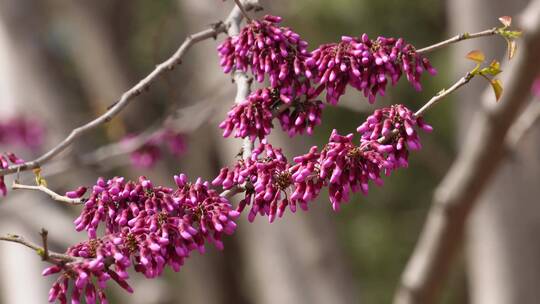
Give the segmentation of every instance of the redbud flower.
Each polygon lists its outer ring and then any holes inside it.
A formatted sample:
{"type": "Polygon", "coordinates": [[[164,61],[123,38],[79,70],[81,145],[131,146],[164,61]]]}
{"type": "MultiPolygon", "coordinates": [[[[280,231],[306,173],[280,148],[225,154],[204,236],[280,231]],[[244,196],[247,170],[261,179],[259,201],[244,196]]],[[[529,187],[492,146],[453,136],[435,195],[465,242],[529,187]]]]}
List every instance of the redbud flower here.
{"type": "Polygon", "coordinates": [[[279,120],[283,130],[287,132],[289,136],[306,133],[309,135],[313,134],[314,127],[321,124],[322,109],[324,108],[324,104],[318,100],[305,100],[307,101],[294,103],[294,106],[286,109],[277,116],[279,120]]]}
{"type": "MultiPolygon", "coordinates": [[[[219,249],[223,248],[222,238],[224,234],[232,234],[236,228],[235,221],[239,215],[226,198],[220,196],[216,191],[209,188],[209,183],[197,178],[196,183],[190,183],[184,173],[174,177],[178,188],[174,189],[160,186],[153,186],[152,182],[144,177],[140,177],[138,182],[125,182],[124,178],[118,177],[108,180],[100,178],[96,182],[81,214],[75,221],[76,230],[87,230],[90,240],[71,247],[65,253],[74,258],[74,262],[52,266],[44,271],[44,275],[63,272],[50,290],[50,301],[66,302],[68,286],[73,280],[72,301],[77,302],[83,295],[88,303],[95,303],[96,298],[107,301],[103,291],[106,282],[111,278],[130,293],[132,290],[128,283],[128,268],[133,267],[136,272],[142,273],[148,278],[153,278],[161,275],[167,265],[177,272],[192,250],[204,252],[206,242],[211,242],[219,249]],[[104,236],[98,239],[96,231],[101,223],[105,223],[104,236]]],[[[86,189],[81,187],[66,194],[71,197],[80,197],[86,189]]]]}
{"type": "MultiPolygon", "coordinates": [[[[9,167],[10,163],[15,165],[24,163],[24,160],[20,158],[13,153],[9,152],[8,152],[4,154],[0,154],[0,169],[6,169],[9,167]]],[[[0,176],[0,195],[3,196],[7,195],[7,188],[5,184],[4,176],[0,176]]]]}
{"type": "Polygon", "coordinates": [[[273,126],[272,122],[273,116],[272,109],[279,103],[279,99],[277,99],[276,92],[266,88],[260,89],[250,94],[246,100],[236,105],[229,111],[227,119],[218,126],[224,130],[223,136],[228,137],[235,130],[234,136],[244,138],[248,137],[252,141],[258,138],[263,139],[270,133],[273,126]]]}
{"type": "Polygon", "coordinates": [[[277,16],[266,15],[262,20],[253,20],[242,29],[238,36],[228,37],[218,48],[220,59],[220,63],[226,74],[235,69],[246,72],[250,69],[258,82],[263,82],[266,74],[272,87],[293,87],[299,77],[304,75],[304,59],[309,56],[307,49],[307,42],[301,39],[300,36],[289,28],[278,26],[282,18],[277,16]]]}
{"type": "Polygon", "coordinates": [[[426,70],[433,74],[437,73],[430,64],[428,60],[415,53],[414,47],[400,39],[380,37],[373,41],[365,34],[358,38],[343,36],[341,42],[322,45],[312,52],[312,56],[306,60],[307,71],[306,75],[317,82],[326,89],[326,100],[332,104],[337,104],[340,98],[345,92],[346,86],[350,85],[364,93],[370,103],[374,102],[377,94],[384,96],[387,83],[391,82],[394,86],[404,72],[408,80],[417,90],[421,90],[420,75],[426,70]]]}
{"type": "Polygon", "coordinates": [[[377,185],[382,185],[381,172],[390,167],[379,150],[366,143],[356,146],[353,142],[353,133],[344,136],[340,135],[333,129],[329,142],[319,154],[314,146],[307,155],[294,158],[299,165],[294,167],[294,178],[296,191],[292,198],[301,197],[305,202],[315,198],[323,186],[328,186],[330,201],[334,210],[338,210],[342,202],[348,201],[350,192],[361,191],[367,195],[369,180],[374,181],[377,185]]]}
{"type": "Polygon", "coordinates": [[[159,146],[152,142],[148,142],[130,154],[130,159],[132,164],[137,167],[144,168],[148,169],[153,167],[161,158],[161,150],[159,146]]]}
{"type": "Polygon", "coordinates": [[[421,148],[420,139],[415,129],[416,126],[427,132],[432,132],[432,127],[424,122],[422,117],[416,117],[413,112],[404,106],[398,104],[390,107],[376,110],[373,114],[368,117],[365,122],[356,129],[361,135],[361,142],[372,142],[384,136],[386,139],[383,145],[376,143],[372,143],[380,149],[387,153],[387,161],[392,164],[392,168],[408,167],[408,149],[417,150],[421,148]]]}
{"type": "Polygon", "coordinates": [[[306,87],[306,94],[303,98],[299,97],[291,101],[285,102],[282,94],[276,89],[267,88],[257,90],[249,95],[247,99],[239,104],[235,104],[229,112],[226,120],[222,122],[219,126],[223,130],[223,136],[228,137],[233,133],[235,137],[248,138],[252,141],[265,139],[270,133],[273,127],[272,121],[276,113],[283,130],[291,136],[299,134],[307,133],[311,135],[315,126],[320,124],[323,106],[322,102],[318,100],[313,100],[309,98],[317,93],[312,89],[306,87]],[[280,107],[288,103],[284,110],[280,110],[280,107]]]}
{"type": "MultiPolygon", "coordinates": [[[[237,210],[240,212],[248,205],[252,205],[248,215],[248,220],[253,221],[258,213],[263,216],[268,215],[270,223],[274,221],[277,215],[281,215],[285,207],[290,204],[287,192],[292,183],[292,175],[289,171],[289,165],[281,150],[275,148],[264,141],[261,145],[254,149],[250,158],[243,160],[239,160],[233,169],[223,168],[218,176],[212,183],[215,185],[220,185],[227,189],[235,185],[239,186],[245,183],[245,196],[240,202],[237,210]],[[277,214],[280,209],[281,213],[277,214]]],[[[295,206],[290,209],[295,211],[295,206]]]]}

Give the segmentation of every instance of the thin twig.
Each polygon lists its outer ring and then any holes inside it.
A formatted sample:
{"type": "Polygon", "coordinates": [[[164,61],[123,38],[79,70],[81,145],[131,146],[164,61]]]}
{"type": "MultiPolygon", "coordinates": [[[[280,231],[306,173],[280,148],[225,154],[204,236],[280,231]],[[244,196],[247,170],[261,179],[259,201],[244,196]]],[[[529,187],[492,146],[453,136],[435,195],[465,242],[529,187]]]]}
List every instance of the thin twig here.
{"type": "MultiPolygon", "coordinates": [[[[43,258],[45,250],[44,248],[25,239],[21,236],[12,234],[9,234],[4,236],[0,236],[0,241],[4,241],[16,243],[23,245],[35,251],[39,255],[43,258]]],[[[56,264],[58,261],[69,262],[75,262],[79,260],[74,257],[64,254],[53,252],[47,250],[47,257],[46,261],[56,264]]]]}
{"type": "MultiPolygon", "coordinates": [[[[449,88],[442,90],[434,96],[419,109],[415,114],[416,118],[417,117],[423,116],[425,112],[432,108],[435,105],[450,94],[469,82],[475,75],[468,73],[461,78],[449,88]]],[[[377,141],[382,144],[384,144],[394,136],[399,133],[399,129],[394,129],[389,135],[380,137],[377,141]]]]}
{"type": "Polygon", "coordinates": [[[74,199],[63,196],[46,187],[42,185],[37,186],[25,185],[14,182],[12,186],[12,189],[16,190],[17,189],[22,189],[40,191],[45,193],[49,195],[53,200],[65,203],[71,205],[80,205],[84,203],[84,200],[79,198],[74,198],[74,199]]]}
{"type": "Polygon", "coordinates": [[[477,38],[487,36],[495,35],[497,32],[497,28],[495,27],[490,29],[470,34],[469,33],[465,33],[455,36],[451,38],[423,48],[416,50],[416,53],[423,54],[434,51],[438,49],[442,48],[451,44],[465,40],[477,38]]]}
{"type": "Polygon", "coordinates": [[[40,234],[42,238],[43,249],[42,260],[45,261],[49,260],[48,240],[48,232],[46,229],[42,228],[40,232],[40,234]]]}
{"type": "Polygon", "coordinates": [[[474,76],[473,74],[469,73],[466,74],[466,75],[461,78],[453,85],[449,88],[441,91],[433,97],[423,106],[415,113],[415,116],[418,117],[422,116],[425,112],[426,111],[436,104],[445,97],[470,81],[474,76]]]}

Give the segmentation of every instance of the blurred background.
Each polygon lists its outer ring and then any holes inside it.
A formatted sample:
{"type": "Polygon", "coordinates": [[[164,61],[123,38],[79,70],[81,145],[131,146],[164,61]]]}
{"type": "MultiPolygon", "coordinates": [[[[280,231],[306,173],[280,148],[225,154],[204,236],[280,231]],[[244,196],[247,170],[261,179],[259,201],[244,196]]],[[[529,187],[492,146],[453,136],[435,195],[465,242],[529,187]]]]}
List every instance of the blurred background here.
{"type": "MultiPolygon", "coordinates": [[[[162,278],[148,281],[139,275],[132,275],[133,296],[111,287],[111,303],[391,303],[402,273],[421,232],[436,187],[456,157],[486,87],[486,82],[477,80],[449,98],[425,116],[436,132],[423,136],[423,150],[412,155],[410,167],[386,178],[384,187],[373,187],[368,196],[356,195],[338,213],[334,213],[324,193],[308,212],[289,213],[271,225],[261,216],[251,225],[243,216],[236,234],[226,239],[223,253],[211,247],[205,255],[193,254],[179,274],[168,270],[162,278]]],[[[118,99],[121,94],[174,52],[186,36],[228,16],[234,1],[202,0],[93,0],[0,0],[0,123],[17,120],[30,140],[38,140],[29,150],[27,141],[22,144],[0,139],[1,151],[15,151],[22,157],[30,160],[59,142],[71,129],[99,115],[118,99]]],[[[156,82],[149,91],[142,94],[115,120],[84,138],[42,170],[50,188],[62,193],[81,185],[92,185],[98,176],[111,177],[119,174],[133,180],[143,174],[158,184],[173,185],[172,175],[181,172],[211,180],[238,152],[240,141],[222,138],[218,125],[232,104],[236,88],[229,75],[222,74],[215,49],[224,36],[198,43],[189,51],[182,64],[156,82]],[[156,145],[149,150],[130,154],[129,142],[143,135],[164,130],[175,135],[176,150],[156,145]]],[[[537,127],[517,147],[485,189],[467,223],[465,243],[446,278],[439,303],[538,303],[540,296],[540,171],[540,134],[537,127]]],[[[266,13],[284,16],[284,25],[291,27],[308,41],[311,49],[322,43],[338,41],[342,35],[398,36],[420,48],[465,31],[474,32],[498,26],[498,16],[513,15],[518,26],[521,13],[536,0],[454,0],[450,1],[348,0],[261,1],[266,13]]],[[[52,249],[62,252],[70,245],[85,238],[85,233],[75,233],[72,222],[80,208],[61,205],[38,193],[11,190],[7,197],[0,199],[0,234],[16,233],[38,242],[40,227],[48,228],[52,249]]],[[[427,56],[440,73],[435,77],[423,76],[423,91],[417,94],[404,80],[374,106],[403,102],[414,110],[475,66],[463,58],[472,49],[482,49],[488,58],[504,59],[506,43],[499,36],[468,41],[433,52],[427,56]]],[[[40,276],[44,265],[32,251],[10,243],[0,243],[0,303],[45,303],[51,281],[40,276]]],[[[373,109],[360,93],[350,90],[338,107],[327,107],[313,138],[289,138],[276,127],[271,143],[283,147],[289,157],[304,152],[312,145],[325,143],[333,127],[344,133],[353,131],[373,109]]],[[[21,174],[20,181],[32,185],[32,173],[21,174]]],[[[538,70],[539,56],[529,67],[538,70]]]]}

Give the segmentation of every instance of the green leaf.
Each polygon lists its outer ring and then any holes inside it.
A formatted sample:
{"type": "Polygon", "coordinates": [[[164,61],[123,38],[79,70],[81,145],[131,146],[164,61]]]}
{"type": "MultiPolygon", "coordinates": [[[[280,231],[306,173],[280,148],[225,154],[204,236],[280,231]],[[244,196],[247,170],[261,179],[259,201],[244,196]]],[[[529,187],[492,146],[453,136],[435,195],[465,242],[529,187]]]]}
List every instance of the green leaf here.
{"type": "Polygon", "coordinates": [[[480,63],[484,62],[485,58],[485,57],[484,53],[478,50],[473,50],[466,55],[466,58],[474,61],[480,63]]]}
{"type": "Polygon", "coordinates": [[[502,95],[503,91],[502,83],[499,79],[495,79],[490,81],[492,87],[495,94],[496,100],[497,101],[499,101],[502,95]]]}
{"type": "Polygon", "coordinates": [[[480,73],[485,75],[488,74],[494,76],[495,76],[503,71],[500,68],[500,64],[498,61],[494,60],[493,60],[488,67],[484,68],[480,70],[480,73]]]}
{"type": "Polygon", "coordinates": [[[511,25],[512,21],[512,17],[508,16],[501,16],[500,18],[499,16],[499,20],[505,27],[509,27],[511,25]]]}
{"type": "Polygon", "coordinates": [[[42,186],[47,187],[47,183],[45,179],[41,176],[41,168],[37,168],[33,170],[33,172],[35,176],[35,181],[37,186],[42,186]]]}

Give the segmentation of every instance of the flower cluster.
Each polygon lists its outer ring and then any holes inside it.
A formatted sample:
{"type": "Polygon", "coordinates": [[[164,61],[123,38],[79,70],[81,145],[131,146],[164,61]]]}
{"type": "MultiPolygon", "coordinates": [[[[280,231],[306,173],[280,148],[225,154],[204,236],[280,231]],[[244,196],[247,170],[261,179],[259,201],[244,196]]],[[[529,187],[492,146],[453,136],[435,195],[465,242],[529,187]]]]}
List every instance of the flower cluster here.
{"type": "Polygon", "coordinates": [[[359,146],[354,144],[352,133],[345,136],[339,135],[335,129],[331,135],[328,143],[321,152],[317,152],[317,147],[312,147],[309,153],[294,159],[296,163],[294,176],[295,186],[300,193],[304,193],[302,199],[306,201],[313,200],[320,191],[323,186],[327,186],[329,190],[329,198],[334,210],[338,210],[342,202],[348,201],[350,192],[362,191],[366,195],[370,180],[382,186],[381,174],[390,168],[378,146],[370,142],[361,143],[359,146]]]}
{"type": "Polygon", "coordinates": [[[394,86],[404,72],[408,80],[417,90],[421,90],[420,75],[426,70],[433,74],[437,73],[426,59],[416,53],[414,47],[410,44],[405,43],[403,39],[379,37],[375,40],[371,40],[364,34],[359,38],[343,36],[341,42],[322,45],[312,52],[312,56],[306,60],[307,76],[325,88],[327,101],[332,104],[337,104],[340,98],[345,92],[347,84],[363,92],[370,102],[373,103],[377,94],[384,95],[386,87],[389,80],[394,86]]]}
{"type": "MultiPolygon", "coordinates": [[[[173,270],[178,271],[192,250],[197,250],[203,254],[206,242],[214,243],[218,249],[223,249],[222,234],[232,234],[236,228],[235,220],[239,215],[227,200],[209,187],[209,183],[199,179],[194,183],[190,183],[184,174],[174,177],[178,189],[152,185],[148,179],[141,177],[138,182],[125,182],[124,178],[117,177],[106,181],[102,178],[97,180],[80,216],[74,221],[77,231],[86,230],[89,236],[89,241],[78,244],[68,249],[66,253],[77,261],[63,265],[55,265],[45,270],[44,275],[63,272],[50,291],[50,301],[64,301],[69,281],[74,281],[72,299],[77,301],[84,292],[88,303],[95,303],[96,291],[100,299],[104,298],[103,290],[106,282],[111,278],[126,290],[132,291],[127,283],[128,275],[127,270],[130,266],[137,272],[143,273],[149,279],[160,275],[168,264],[173,270]],[[105,235],[98,239],[96,231],[101,223],[105,224],[105,235]],[[92,284],[97,281],[97,287],[92,284]]],[[[80,188],[65,194],[69,197],[81,197],[87,189],[80,188]]]]}
{"type": "MultiPolygon", "coordinates": [[[[226,197],[209,187],[211,183],[198,179],[192,184],[183,173],[174,177],[177,188],[155,186],[145,176],[134,182],[118,177],[107,180],[99,178],[84,201],[84,209],[74,222],[76,231],[87,231],[89,240],[70,247],[65,254],[72,260],[55,263],[44,271],[42,275],[61,274],[49,292],[49,301],[67,302],[67,293],[71,291],[72,303],[79,303],[82,297],[86,303],[108,302],[103,289],[111,279],[130,293],[128,269],[133,269],[149,278],[160,276],[167,266],[177,272],[192,251],[204,252],[206,243],[211,242],[219,249],[223,248],[222,236],[234,233],[238,216],[249,206],[248,220],[253,221],[257,215],[267,216],[270,222],[283,215],[287,207],[294,213],[298,206],[304,210],[327,187],[332,208],[337,211],[343,203],[348,201],[351,193],[361,192],[367,195],[370,183],[383,185],[382,177],[408,165],[409,151],[422,148],[416,127],[430,132],[432,128],[403,105],[395,105],[374,111],[357,129],[360,140],[355,141],[353,132],[344,136],[333,130],[328,142],[321,150],[315,145],[306,154],[295,157],[290,164],[281,150],[269,144],[267,138],[273,127],[273,120],[276,116],[284,131],[291,136],[304,133],[312,134],[314,127],[320,124],[324,103],[316,98],[326,89],[326,101],[335,106],[349,85],[361,91],[372,104],[377,95],[384,95],[388,83],[396,84],[404,73],[415,89],[420,89],[420,78],[424,71],[435,73],[428,60],[416,53],[415,48],[401,39],[379,37],[373,41],[365,34],[360,37],[342,37],[342,42],[322,45],[311,53],[307,51],[307,43],[289,28],[279,26],[282,18],[268,15],[261,20],[250,21],[237,36],[227,38],[218,48],[220,63],[226,73],[236,70],[252,73],[258,82],[269,81],[270,87],[256,90],[230,110],[226,120],[219,125],[225,137],[232,135],[260,142],[249,157],[239,159],[232,168],[223,168],[211,184],[227,190],[242,192],[243,197],[235,210],[226,197]]],[[[142,146],[131,154],[132,163],[141,167],[152,167],[161,156],[163,142],[174,156],[185,150],[184,137],[168,128],[155,134],[142,146]]],[[[0,169],[22,161],[11,154],[0,156],[0,169]]],[[[85,186],[66,193],[68,198],[80,198],[88,191],[85,186]]],[[[0,176],[0,191],[5,194],[5,184],[0,176]]],[[[0,142],[4,135],[0,129],[0,142]]]]}
{"type": "Polygon", "coordinates": [[[420,140],[415,129],[416,126],[427,132],[432,132],[432,127],[424,122],[422,117],[416,117],[412,111],[403,105],[398,104],[385,108],[375,110],[373,114],[368,117],[364,123],[356,129],[361,135],[361,142],[371,142],[380,138],[385,137],[385,142],[381,147],[387,154],[387,161],[391,164],[393,168],[408,167],[408,149],[413,150],[417,150],[421,148],[420,140]]]}
{"type": "Polygon", "coordinates": [[[287,27],[280,27],[281,17],[275,16],[267,15],[261,20],[254,20],[245,26],[237,36],[227,38],[218,48],[219,55],[221,59],[220,63],[226,74],[235,69],[246,72],[250,69],[258,82],[263,82],[266,74],[267,75],[272,87],[296,87],[299,78],[305,75],[304,64],[305,58],[310,55],[307,49],[307,42],[301,39],[299,35],[287,27]]]}
{"type": "MultiPolygon", "coordinates": [[[[24,163],[24,160],[23,160],[15,155],[14,153],[9,152],[4,154],[0,154],[0,169],[4,169],[8,168],[10,164],[15,164],[15,165],[24,163]]],[[[7,193],[7,188],[4,180],[4,176],[0,176],[0,195],[4,197],[7,193]]]]}
{"type": "Polygon", "coordinates": [[[324,187],[328,187],[330,201],[334,210],[338,210],[341,203],[348,201],[350,193],[360,192],[367,194],[370,181],[378,185],[383,185],[381,176],[390,174],[393,170],[407,166],[409,150],[415,150],[421,147],[418,135],[415,129],[417,127],[429,132],[432,128],[414,115],[412,111],[402,105],[395,105],[377,110],[357,129],[360,136],[360,144],[355,144],[352,133],[345,136],[339,135],[335,129],[324,148],[319,152],[316,146],[312,147],[308,153],[294,158],[295,165],[290,165],[279,149],[274,148],[264,140],[253,152],[250,158],[239,160],[233,168],[223,168],[212,184],[228,189],[235,187],[245,187],[245,196],[240,203],[238,211],[242,211],[246,205],[251,205],[248,218],[251,222],[257,214],[268,216],[271,222],[277,217],[282,215],[288,205],[293,212],[298,204],[306,210],[309,202],[313,201],[324,187]]]}
{"type": "MultiPolygon", "coordinates": [[[[173,130],[166,128],[159,131],[154,134],[140,147],[130,154],[130,160],[134,166],[142,168],[152,168],[161,158],[164,144],[172,156],[178,156],[185,152],[186,146],[184,135],[173,130]]],[[[127,142],[132,139],[132,135],[123,140],[127,142]]]]}
{"type": "Polygon", "coordinates": [[[408,81],[418,90],[421,89],[420,78],[424,71],[435,74],[435,70],[427,59],[416,53],[415,48],[402,39],[379,37],[372,41],[366,34],[356,37],[343,36],[339,43],[323,44],[312,52],[306,50],[307,43],[290,29],[277,26],[282,18],[268,15],[261,20],[254,20],[245,27],[238,36],[227,38],[218,48],[221,64],[227,74],[234,69],[245,72],[250,71],[260,83],[265,80],[265,74],[270,81],[271,87],[255,91],[245,101],[235,105],[229,112],[227,119],[220,124],[226,137],[234,133],[235,137],[250,138],[252,142],[257,139],[263,140],[271,131],[273,118],[277,116],[283,129],[291,136],[304,133],[312,134],[314,126],[320,124],[323,103],[316,98],[326,89],[326,102],[336,105],[349,85],[363,92],[370,103],[374,102],[377,95],[384,95],[388,83],[395,85],[404,73],[408,81]]]}
{"type": "Polygon", "coordinates": [[[293,212],[296,210],[296,205],[288,199],[286,191],[292,183],[291,173],[289,171],[289,165],[280,148],[275,148],[269,144],[263,143],[253,150],[251,157],[244,160],[239,160],[232,170],[225,168],[221,169],[219,175],[213,180],[212,184],[221,186],[225,189],[229,189],[235,186],[240,186],[245,184],[245,197],[240,201],[237,211],[242,212],[247,205],[252,205],[248,215],[248,220],[253,221],[257,214],[263,215],[268,215],[271,222],[278,216],[281,217],[287,205],[291,205],[290,207],[293,212]]]}
{"type": "Polygon", "coordinates": [[[45,130],[42,124],[36,120],[23,117],[16,117],[0,122],[0,144],[15,145],[19,145],[32,150],[38,149],[43,144],[45,130]]]}
{"type": "Polygon", "coordinates": [[[298,97],[293,103],[285,101],[286,97],[279,93],[278,89],[266,88],[257,90],[249,95],[246,100],[238,104],[234,105],[228,113],[228,117],[219,126],[223,130],[223,136],[228,138],[232,133],[235,137],[248,138],[252,141],[265,139],[270,133],[273,127],[273,118],[277,116],[283,130],[291,136],[306,133],[311,135],[315,126],[319,125],[321,121],[322,110],[324,105],[321,101],[308,98],[316,94],[312,88],[303,87],[306,96],[308,96],[306,100],[302,100],[298,97]]]}
{"type": "Polygon", "coordinates": [[[254,142],[256,138],[263,139],[268,135],[273,127],[272,121],[273,119],[273,111],[277,102],[272,90],[267,88],[260,89],[250,94],[246,100],[234,106],[228,113],[227,119],[218,126],[224,130],[223,136],[228,137],[236,129],[234,137],[249,138],[254,142]]]}

